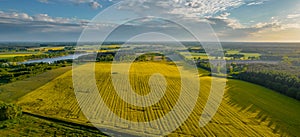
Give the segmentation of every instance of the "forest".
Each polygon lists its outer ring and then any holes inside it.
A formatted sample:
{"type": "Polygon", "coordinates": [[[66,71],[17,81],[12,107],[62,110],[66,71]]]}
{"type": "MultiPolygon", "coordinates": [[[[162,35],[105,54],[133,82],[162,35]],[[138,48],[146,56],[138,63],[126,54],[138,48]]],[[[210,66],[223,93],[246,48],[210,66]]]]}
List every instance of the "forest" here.
{"type": "Polygon", "coordinates": [[[253,83],[258,84],[278,92],[282,94],[286,95],[295,99],[300,100],[300,76],[299,67],[295,66],[290,66],[286,64],[282,63],[284,64],[278,64],[274,65],[270,64],[251,64],[247,65],[245,71],[240,71],[242,72],[233,74],[233,77],[246,81],[253,83]]]}

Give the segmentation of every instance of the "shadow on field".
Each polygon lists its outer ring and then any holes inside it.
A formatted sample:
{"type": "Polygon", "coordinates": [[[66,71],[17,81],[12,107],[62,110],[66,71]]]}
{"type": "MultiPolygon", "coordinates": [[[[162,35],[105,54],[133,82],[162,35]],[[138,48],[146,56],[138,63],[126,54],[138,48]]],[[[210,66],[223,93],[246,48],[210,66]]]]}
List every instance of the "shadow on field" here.
{"type": "Polygon", "coordinates": [[[257,125],[257,129],[256,127],[255,130],[261,130],[258,126],[266,126],[272,129],[273,133],[280,134],[280,136],[300,136],[300,102],[291,98],[285,96],[273,91],[257,85],[252,84],[247,82],[235,80],[229,80],[227,85],[228,90],[225,94],[225,99],[230,106],[237,108],[238,112],[246,116],[247,121],[243,122],[247,126],[253,125],[257,125]]]}

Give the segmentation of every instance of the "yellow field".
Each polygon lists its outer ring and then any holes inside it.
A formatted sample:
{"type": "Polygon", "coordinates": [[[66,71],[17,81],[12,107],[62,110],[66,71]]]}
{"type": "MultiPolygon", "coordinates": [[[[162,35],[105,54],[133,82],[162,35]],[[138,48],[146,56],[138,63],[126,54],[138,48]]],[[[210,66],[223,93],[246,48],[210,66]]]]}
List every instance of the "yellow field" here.
{"type": "MultiPolygon", "coordinates": [[[[181,83],[180,79],[179,71],[175,65],[170,65],[162,63],[134,63],[131,67],[129,73],[129,79],[133,90],[138,94],[144,96],[150,94],[151,86],[156,86],[158,89],[163,88],[165,82],[167,84],[165,93],[162,98],[155,105],[144,107],[140,107],[127,103],[119,97],[113,85],[112,80],[112,75],[123,75],[116,72],[111,73],[111,64],[105,63],[97,63],[95,66],[95,75],[99,94],[103,99],[107,107],[117,116],[132,122],[145,122],[154,121],[172,112],[173,107],[175,106],[180,94],[181,83]],[[153,79],[158,81],[156,85],[149,85],[148,81],[154,73],[159,73],[165,77],[165,81],[161,79],[153,79]]],[[[199,121],[210,91],[211,81],[211,77],[200,77],[200,94],[195,107],[187,120],[175,131],[168,136],[186,135],[191,136],[268,136],[278,136],[287,134],[277,129],[276,120],[275,122],[269,117],[262,119],[256,117],[262,112],[258,111],[250,111],[237,105],[232,102],[232,97],[227,93],[231,91],[226,91],[223,101],[218,111],[211,121],[204,127],[199,127],[199,121]]],[[[71,71],[62,75],[54,80],[34,91],[19,99],[18,104],[22,106],[24,110],[35,113],[51,117],[75,121],[82,123],[89,123],[81,111],[75,96],[72,80],[72,72],[71,71]]],[[[92,119],[103,118],[97,124],[111,129],[120,130],[125,130],[131,133],[142,133],[152,135],[160,135],[160,129],[166,130],[172,126],[160,127],[162,123],[153,123],[148,127],[143,127],[143,123],[139,126],[128,126],[128,124],[120,124],[118,119],[113,119],[113,115],[108,115],[101,111],[95,111],[91,105],[90,111],[93,112],[92,119]]],[[[115,68],[124,68],[123,64],[118,64],[115,68]]],[[[84,101],[88,104],[93,98],[91,98],[84,101]]],[[[183,113],[179,113],[175,115],[180,118],[183,113]]],[[[190,102],[189,97],[183,101],[190,102]]],[[[88,86],[92,80],[86,82],[88,86]]],[[[125,80],[120,79],[119,84],[125,80]]],[[[83,67],[79,69],[88,69],[83,67]]],[[[90,91],[81,91],[85,93],[90,91]]],[[[100,103],[96,101],[91,103],[100,103]]]]}
{"type": "Polygon", "coordinates": [[[10,58],[18,56],[29,56],[33,54],[34,53],[7,53],[3,54],[0,54],[0,58],[10,58]]]}

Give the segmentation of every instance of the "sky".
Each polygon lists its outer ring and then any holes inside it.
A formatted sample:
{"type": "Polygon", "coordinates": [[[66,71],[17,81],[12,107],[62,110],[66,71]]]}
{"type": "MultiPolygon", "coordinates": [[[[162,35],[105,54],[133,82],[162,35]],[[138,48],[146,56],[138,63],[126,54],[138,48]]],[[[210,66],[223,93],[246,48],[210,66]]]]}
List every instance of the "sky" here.
{"type": "MultiPolygon", "coordinates": [[[[173,35],[180,40],[192,40],[190,37],[178,24],[188,25],[190,29],[197,29],[202,35],[203,39],[209,41],[203,34],[206,33],[204,25],[200,24],[209,24],[217,38],[221,41],[256,42],[300,42],[300,0],[121,0],[25,0],[0,0],[0,41],[33,41],[50,42],[77,41],[84,30],[88,30],[92,32],[88,40],[92,41],[96,41],[98,37],[103,37],[113,29],[115,33],[110,40],[125,40],[132,36],[143,33],[152,32],[156,32],[173,35]]],[[[159,37],[152,37],[151,40],[159,39],[159,37]]]]}

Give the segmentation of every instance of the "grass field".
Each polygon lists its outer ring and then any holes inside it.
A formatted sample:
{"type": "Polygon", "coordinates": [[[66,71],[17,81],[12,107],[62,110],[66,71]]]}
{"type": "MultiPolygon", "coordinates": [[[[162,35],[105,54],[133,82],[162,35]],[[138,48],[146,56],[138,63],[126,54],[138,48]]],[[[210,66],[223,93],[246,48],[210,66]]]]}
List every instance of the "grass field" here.
{"type": "Polygon", "coordinates": [[[51,70],[41,74],[19,81],[7,84],[0,86],[0,100],[6,102],[10,102],[17,101],[19,97],[21,97],[34,90],[42,86],[51,81],[57,77],[61,75],[66,72],[71,70],[71,67],[62,67],[64,68],[60,68],[53,70],[51,70]]]}
{"type": "MultiPolygon", "coordinates": [[[[223,101],[212,121],[203,128],[199,127],[199,121],[203,108],[205,105],[209,94],[211,77],[200,77],[201,91],[196,106],[188,119],[176,130],[170,136],[186,135],[205,136],[300,136],[300,131],[296,130],[300,128],[300,102],[289,98],[257,85],[235,80],[228,80],[228,84],[223,101]]],[[[136,121],[143,122],[157,119],[170,112],[178,99],[180,86],[180,79],[176,66],[159,63],[137,63],[131,66],[130,73],[130,80],[131,84],[137,93],[141,95],[149,94],[150,88],[147,83],[152,73],[160,73],[165,76],[167,85],[166,92],[162,99],[158,103],[153,106],[142,108],[131,105],[123,101],[116,93],[111,81],[111,75],[110,64],[96,63],[96,79],[99,93],[104,100],[106,105],[118,116],[131,121],[136,121]]],[[[85,123],[89,123],[82,113],[75,98],[72,80],[72,73],[69,71],[21,98],[17,102],[26,111],[36,113],[44,116],[81,122],[85,123]]],[[[116,125],[109,120],[110,116],[105,116],[101,124],[105,125],[114,129],[127,129],[139,133],[144,127],[126,127],[126,125],[116,125]]],[[[151,127],[154,129],[147,129],[150,134],[159,134],[151,131],[158,131],[158,124],[151,127]]],[[[103,117],[100,112],[94,112],[94,117],[103,117]]],[[[168,127],[159,127],[163,129],[168,127]]],[[[179,116],[182,114],[176,114],[179,116]]]]}
{"type": "Polygon", "coordinates": [[[300,102],[294,99],[293,99],[257,85],[252,84],[247,82],[235,80],[229,80],[228,85],[228,91],[226,95],[226,99],[230,105],[238,108],[241,114],[252,114],[256,117],[252,117],[259,120],[260,124],[267,125],[273,128],[274,132],[278,132],[283,134],[288,133],[292,136],[300,136],[300,102]]]}
{"type": "Polygon", "coordinates": [[[2,137],[6,137],[29,136],[33,137],[40,136],[44,136],[48,137],[53,136],[91,136],[96,137],[105,136],[105,135],[96,129],[88,128],[77,125],[72,125],[61,122],[55,122],[35,117],[27,115],[23,115],[23,116],[16,119],[10,120],[5,121],[0,123],[0,134],[2,137]]]}

